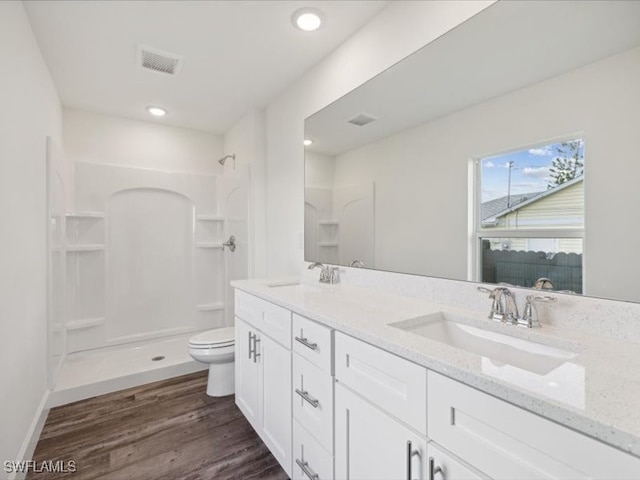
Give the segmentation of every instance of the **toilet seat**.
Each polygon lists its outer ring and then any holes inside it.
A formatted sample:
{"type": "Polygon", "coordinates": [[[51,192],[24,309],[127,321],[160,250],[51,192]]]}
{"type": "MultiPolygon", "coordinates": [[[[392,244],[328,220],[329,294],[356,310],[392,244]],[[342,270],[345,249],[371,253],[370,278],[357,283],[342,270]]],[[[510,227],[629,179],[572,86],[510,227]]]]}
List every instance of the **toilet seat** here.
{"type": "Polygon", "coordinates": [[[189,347],[195,349],[202,349],[223,348],[233,346],[235,342],[235,331],[234,327],[222,327],[224,328],[219,328],[200,333],[190,338],[189,343],[189,347]]]}

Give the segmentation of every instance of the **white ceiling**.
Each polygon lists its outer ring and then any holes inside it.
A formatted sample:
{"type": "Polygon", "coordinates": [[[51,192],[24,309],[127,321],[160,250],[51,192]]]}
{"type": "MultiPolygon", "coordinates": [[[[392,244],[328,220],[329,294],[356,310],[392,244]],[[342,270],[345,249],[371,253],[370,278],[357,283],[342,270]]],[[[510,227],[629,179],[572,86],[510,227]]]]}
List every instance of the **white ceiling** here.
{"type": "Polygon", "coordinates": [[[170,113],[158,122],[221,134],[225,132],[247,112],[264,106],[376,15],[388,1],[210,1],[23,1],[34,32],[65,107],[146,120],[151,120],[144,106],[157,105],[166,108],[170,113]],[[143,70],[136,66],[136,47],[138,43],[183,56],[182,70],[175,78],[143,70]],[[305,7],[313,7],[323,11],[326,24],[316,32],[303,32],[293,27],[291,19],[293,11],[305,7]]]}

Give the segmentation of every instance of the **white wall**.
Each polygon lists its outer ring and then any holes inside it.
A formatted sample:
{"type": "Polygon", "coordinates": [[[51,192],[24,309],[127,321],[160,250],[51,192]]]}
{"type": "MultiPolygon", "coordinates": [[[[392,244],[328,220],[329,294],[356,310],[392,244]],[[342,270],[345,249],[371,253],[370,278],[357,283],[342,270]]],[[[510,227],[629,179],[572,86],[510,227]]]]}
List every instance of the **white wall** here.
{"type": "Polygon", "coordinates": [[[46,259],[46,192],[45,157],[46,137],[50,135],[59,146],[62,138],[61,106],[57,93],[37,45],[21,2],[5,1],[0,3],[0,63],[2,70],[0,77],[0,103],[2,107],[0,118],[0,223],[1,227],[0,254],[0,337],[3,341],[0,351],[0,376],[2,383],[0,390],[0,460],[16,460],[21,455],[32,453],[23,450],[34,420],[39,416],[41,404],[47,388],[46,259]]]}
{"type": "Polygon", "coordinates": [[[492,1],[394,1],[369,23],[270,104],[266,109],[267,129],[267,274],[272,275],[284,275],[298,272],[303,259],[304,203],[303,142],[304,134],[304,119],[364,82],[493,3],[492,1]]]}
{"type": "Polygon", "coordinates": [[[468,168],[470,159],[548,142],[561,137],[584,134],[586,145],[586,186],[585,190],[587,237],[585,264],[588,295],[640,300],[640,294],[635,285],[638,262],[629,261],[640,248],[640,225],[632,220],[632,199],[637,199],[637,180],[640,176],[640,163],[631,160],[637,155],[637,142],[633,132],[640,132],[640,89],[640,47],[532,86],[485,102],[435,121],[402,132],[336,157],[335,174],[337,186],[372,180],[376,182],[376,267],[385,270],[424,274],[448,278],[467,279],[468,168]],[[402,248],[397,248],[399,231],[404,239],[402,248]]]}
{"type": "Polygon", "coordinates": [[[312,187],[333,189],[335,185],[335,157],[318,153],[310,152],[305,153],[304,170],[304,183],[305,187],[312,187]]]}
{"type": "Polygon", "coordinates": [[[223,169],[217,161],[222,155],[222,136],[194,130],[163,125],[161,121],[155,122],[147,122],[75,110],[64,109],[64,149],[68,161],[96,163],[156,169],[177,172],[212,174],[222,174],[223,169]]]}

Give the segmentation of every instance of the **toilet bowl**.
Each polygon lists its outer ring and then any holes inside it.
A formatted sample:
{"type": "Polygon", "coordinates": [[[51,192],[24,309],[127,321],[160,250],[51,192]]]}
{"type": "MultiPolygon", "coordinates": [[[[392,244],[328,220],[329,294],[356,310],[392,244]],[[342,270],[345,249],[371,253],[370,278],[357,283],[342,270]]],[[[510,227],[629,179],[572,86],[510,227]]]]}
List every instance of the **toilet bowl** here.
{"type": "Polygon", "coordinates": [[[209,373],[206,394],[215,398],[233,394],[235,390],[234,371],[234,354],[235,332],[234,327],[223,327],[198,334],[190,338],[189,343],[189,353],[195,360],[209,365],[209,373]]]}

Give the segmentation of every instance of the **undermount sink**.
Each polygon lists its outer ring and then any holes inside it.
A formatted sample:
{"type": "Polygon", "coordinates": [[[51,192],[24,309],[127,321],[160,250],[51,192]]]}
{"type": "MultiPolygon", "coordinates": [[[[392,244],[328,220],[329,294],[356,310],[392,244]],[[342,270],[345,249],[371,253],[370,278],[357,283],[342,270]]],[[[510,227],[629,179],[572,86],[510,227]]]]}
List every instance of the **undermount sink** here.
{"type": "Polygon", "coordinates": [[[467,323],[475,323],[442,311],[390,325],[394,327],[486,358],[492,361],[517,367],[539,375],[544,375],[577,356],[575,352],[512,336],[472,326],[467,323]]]}

